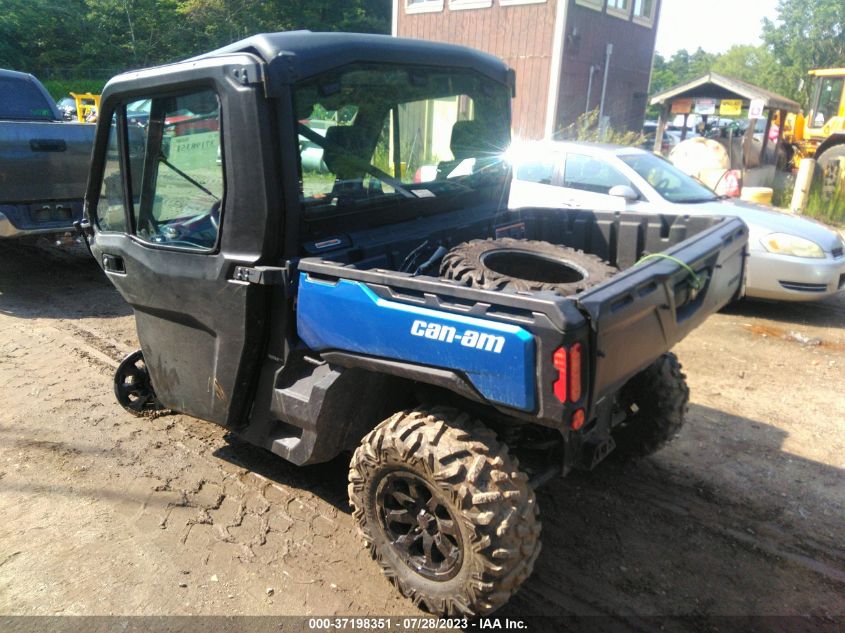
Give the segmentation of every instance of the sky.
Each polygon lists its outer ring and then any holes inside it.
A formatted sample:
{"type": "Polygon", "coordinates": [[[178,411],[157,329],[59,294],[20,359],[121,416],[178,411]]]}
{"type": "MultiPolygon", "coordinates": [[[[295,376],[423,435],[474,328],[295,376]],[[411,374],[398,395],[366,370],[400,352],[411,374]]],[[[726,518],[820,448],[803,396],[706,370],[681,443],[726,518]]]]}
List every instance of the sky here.
{"type": "Polygon", "coordinates": [[[700,47],[710,53],[722,53],[735,44],[761,44],[762,17],[773,18],[778,0],[671,0],[663,0],[657,35],[656,50],[666,58],[683,47],[691,52],[700,47]]]}

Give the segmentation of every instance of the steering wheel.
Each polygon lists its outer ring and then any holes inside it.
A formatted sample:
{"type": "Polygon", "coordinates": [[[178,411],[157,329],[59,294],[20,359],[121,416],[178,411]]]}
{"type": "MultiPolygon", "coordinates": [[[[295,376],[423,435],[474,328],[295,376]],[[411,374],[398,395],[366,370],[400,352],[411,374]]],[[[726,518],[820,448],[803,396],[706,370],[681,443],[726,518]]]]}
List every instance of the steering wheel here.
{"type": "Polygon", "coordinates": [[[659,180],[655,187],[658,191],[661,191],[668,188],[670,184],[668,178],[664,178],[660,180],[659,180]]]}

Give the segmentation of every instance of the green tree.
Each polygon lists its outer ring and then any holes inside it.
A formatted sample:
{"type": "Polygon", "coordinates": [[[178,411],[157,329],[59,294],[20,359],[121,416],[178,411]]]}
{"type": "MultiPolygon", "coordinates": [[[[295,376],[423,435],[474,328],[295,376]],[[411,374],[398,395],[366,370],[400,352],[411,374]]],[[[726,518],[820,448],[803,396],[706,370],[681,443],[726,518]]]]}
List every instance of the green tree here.
{"type": "Polygon", "coordinates": [[[775,91],[807,104],[809,100],[810,83],[805,81],[803,89],[799,90],[800,81],[806,78],[807,71],[813,68],[845,65],[845,3],[841,0],[779,0],[776,20],[763,19],[763,39],[780,71],[771,80],[775,91]]]}
{"type": "Polygon", "coordinates": [[[765,46],[735,45],[715,59],[711,66],[711,71],[724,75],[735,78],[764,87],[771,87],[777,85],[778,66],[772,54],[765,46]]]}
{"type": "Polygon", "coordinates": [[[306,28],[317,31],[355,31],[381,33],[390,32],[391,0],[309,0],[60,0],[0,0],[0,67],[32,72],[45,79],[91,78],[103,79],[120,71],[175,61],[211,50],[256,33],[306,28]]]}

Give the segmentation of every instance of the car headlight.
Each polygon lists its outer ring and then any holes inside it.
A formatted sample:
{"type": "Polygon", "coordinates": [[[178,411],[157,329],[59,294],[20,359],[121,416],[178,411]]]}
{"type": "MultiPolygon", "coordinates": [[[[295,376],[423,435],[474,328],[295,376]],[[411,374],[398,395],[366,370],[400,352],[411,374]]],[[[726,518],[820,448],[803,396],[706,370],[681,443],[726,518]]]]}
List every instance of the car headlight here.
{"type": "Polygon", "coordinates": [[[781,233],[774,233],[766,236],[761,239],[762,244],[767,251],[773,253],[805,258],[824,258],[825,254],[822,248],[814,242],[807,239],[792,235],[781,233]]]}

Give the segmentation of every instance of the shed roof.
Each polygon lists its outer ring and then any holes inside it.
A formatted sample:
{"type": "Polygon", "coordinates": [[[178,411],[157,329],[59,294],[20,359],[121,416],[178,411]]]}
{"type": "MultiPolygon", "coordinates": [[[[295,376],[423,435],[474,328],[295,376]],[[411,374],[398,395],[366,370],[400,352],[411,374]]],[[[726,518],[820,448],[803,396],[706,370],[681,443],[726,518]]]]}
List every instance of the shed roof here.
{"type": "Polygon", "coordinates": [[[783,96],[743,81],[730,77],[711,72],[698,78],[655,95],[649,102],[653,105],[659,105],[678,98],[693,98],[698,97],[705,98],[755,100],[762,100],[767,108],[784,110],[796,113],[800,110],[800,105],[796,102],[783,96]]]}

